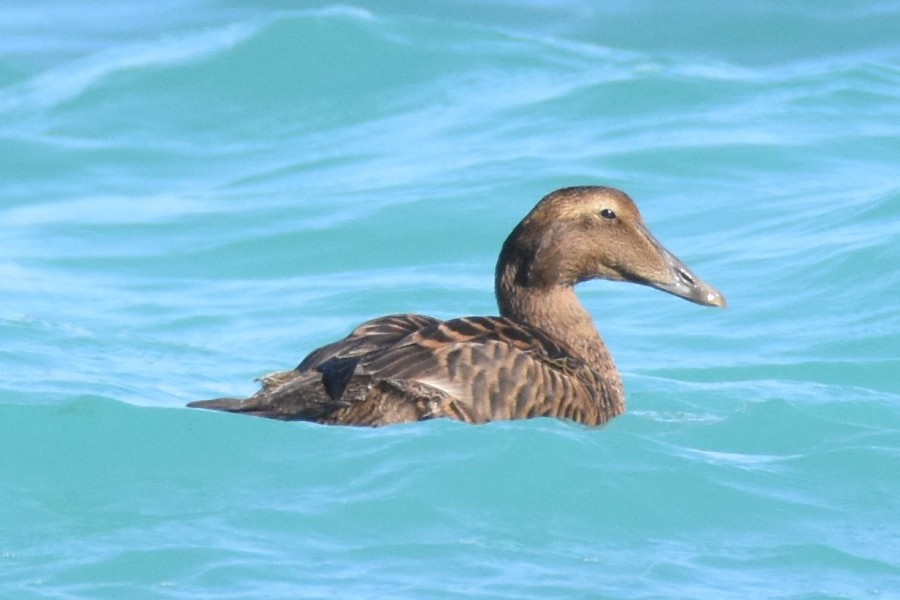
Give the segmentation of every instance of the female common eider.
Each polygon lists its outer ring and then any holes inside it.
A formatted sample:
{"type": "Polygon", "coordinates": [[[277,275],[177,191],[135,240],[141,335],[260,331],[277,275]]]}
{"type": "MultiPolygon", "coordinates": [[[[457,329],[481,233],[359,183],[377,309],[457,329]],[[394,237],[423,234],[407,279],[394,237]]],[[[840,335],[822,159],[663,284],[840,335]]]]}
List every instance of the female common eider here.
{"type": "Polygon", "coordinates": [[[305,420],[319,423],[376,426],[446,417],[471,423],[547,416],[564,418],[588,425],[600,425],[625,411],[622,384],[613,361],[590,317],[573,292],[576,283],[594,279],[629,281],[653,287],[702,305],[726,307],[725,297],[694,274],[649,233],[633,201],[624,193],[610,187],[564,188],[546,195],[514,229],[502,247],[495,271],[495,290],[500,316],[463,317],[444,321],[416,314],[389,315],[363,323],[347,337],[313,351],[293,370],[273,373],[261,379],[262,388],[248,399],[220,399],[192,402],[188,406],[287,420],[305,420]]]}

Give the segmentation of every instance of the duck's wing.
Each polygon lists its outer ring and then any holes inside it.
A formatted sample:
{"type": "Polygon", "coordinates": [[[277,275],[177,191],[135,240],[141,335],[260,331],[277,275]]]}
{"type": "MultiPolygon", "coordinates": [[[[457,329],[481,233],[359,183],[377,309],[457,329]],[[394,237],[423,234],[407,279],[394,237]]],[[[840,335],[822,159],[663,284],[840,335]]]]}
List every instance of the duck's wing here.
{"type": "Polygon", "coordinates": [[[298,378],[298,373],[318,369],[323,363],[340,361],[357,358],[392,346],[410,334],[424,328],[441,323],[438,319],[428,316],[416,314],[394,314],[373,319],[360,325],[344,338],[316,349],[308,354],[294,369],[269,373],[257,379],[264,388],[278,386],[298,378]]]}
{"type": "Polygon", "coordinates": [[[295,370],[300,371],[314,369],[323,363],[332,359],[358,357],[378,351],[393,345],[410,334],[420,330],[441,323],[438,319],[428,316],[416,314],[396,314],[373,319],[360,325],[345,338],[318,348],[305,357],[295,370]]]}
{"type": "MultiPolygon", "coordinates": [[[[389,348],[357,358],[352,376],[367,376],[375,379],[417,383],[439,390],[452,400],[454,409],[467,415],[472,422],[545,416],[568,418],[588,424],[600,424],[617,414],[613,391],[602,377],[553,339],[539,330],[499,317],[465,317],[436,323],[410,334],[389,348]]],[[[335,372],[333,379],[340,381],[341,374],[335,372]]]]}

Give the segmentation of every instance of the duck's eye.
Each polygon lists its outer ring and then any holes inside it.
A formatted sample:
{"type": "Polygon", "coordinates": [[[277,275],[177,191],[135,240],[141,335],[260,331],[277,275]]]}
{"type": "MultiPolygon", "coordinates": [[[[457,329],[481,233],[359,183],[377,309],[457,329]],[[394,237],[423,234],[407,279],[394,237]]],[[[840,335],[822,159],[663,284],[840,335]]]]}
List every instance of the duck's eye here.
{"type": "Polygon", "coordinates": [[[608,219],[615,219],[616,217],[616,213],[612,210],[608,208],[604,208],[599,213],[603,218],[608,219]]]}

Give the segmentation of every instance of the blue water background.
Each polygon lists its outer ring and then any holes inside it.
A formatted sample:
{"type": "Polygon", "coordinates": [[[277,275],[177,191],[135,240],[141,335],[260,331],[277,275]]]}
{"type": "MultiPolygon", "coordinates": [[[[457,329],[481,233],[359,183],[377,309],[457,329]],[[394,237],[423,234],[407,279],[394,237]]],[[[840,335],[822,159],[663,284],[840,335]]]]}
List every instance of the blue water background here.
{"type": "Polygon", "coordinates": [[[355,2],[351,4],[217,1],[108,2],[12,0],[0,7],[0,598],[900,598],[900,18],[900,1],[820,2],[355,2]],[[493,314],[492,270],[501,241],[516,222],[547,191],[571,184],[612,184],[631,193],[657,237],[728,297],[728,311],[704,309],[646,288],[598,281],[579,288],[624,376],[629,412],[599,430],[548,419],[472,426],[440,421],[373,430],[277,422],[183,409],[191,399],[252,393],[257,375],[294,366],[305,353],[375,315],[410,311],[436,315],[493,314]]]}

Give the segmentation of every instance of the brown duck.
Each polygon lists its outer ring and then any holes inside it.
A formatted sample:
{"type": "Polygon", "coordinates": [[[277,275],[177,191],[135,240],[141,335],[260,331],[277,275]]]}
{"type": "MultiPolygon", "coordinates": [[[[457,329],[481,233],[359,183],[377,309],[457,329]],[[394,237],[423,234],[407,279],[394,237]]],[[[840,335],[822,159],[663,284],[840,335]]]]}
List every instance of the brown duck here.
{"type": "Polygon", "coordinates": [[[248,399],[220,399],[192,402],[189,406],[288,420],[306,420],[320,423],[375,426],[445,417],[472,423],[546,416],[564,418],[589,425],[601,424],[624,412],[623,386],[611,357],[589,315],[575,296],[574,284],[597,278],[645,284],[702,305],[725,307],[725,297],[694,274],[655,239],[647,229],[634,203],[624,192],[608,187],[574,187],[558,190],[544,197],[507,237],[496,265],[495,290],[501,316],[464,317],[443,321],[427,316],[409,314],[386,316],[363,323],[343,339],[313,351],[293,370],[273,373],[261,379],[262,388],[248,399]]]}

